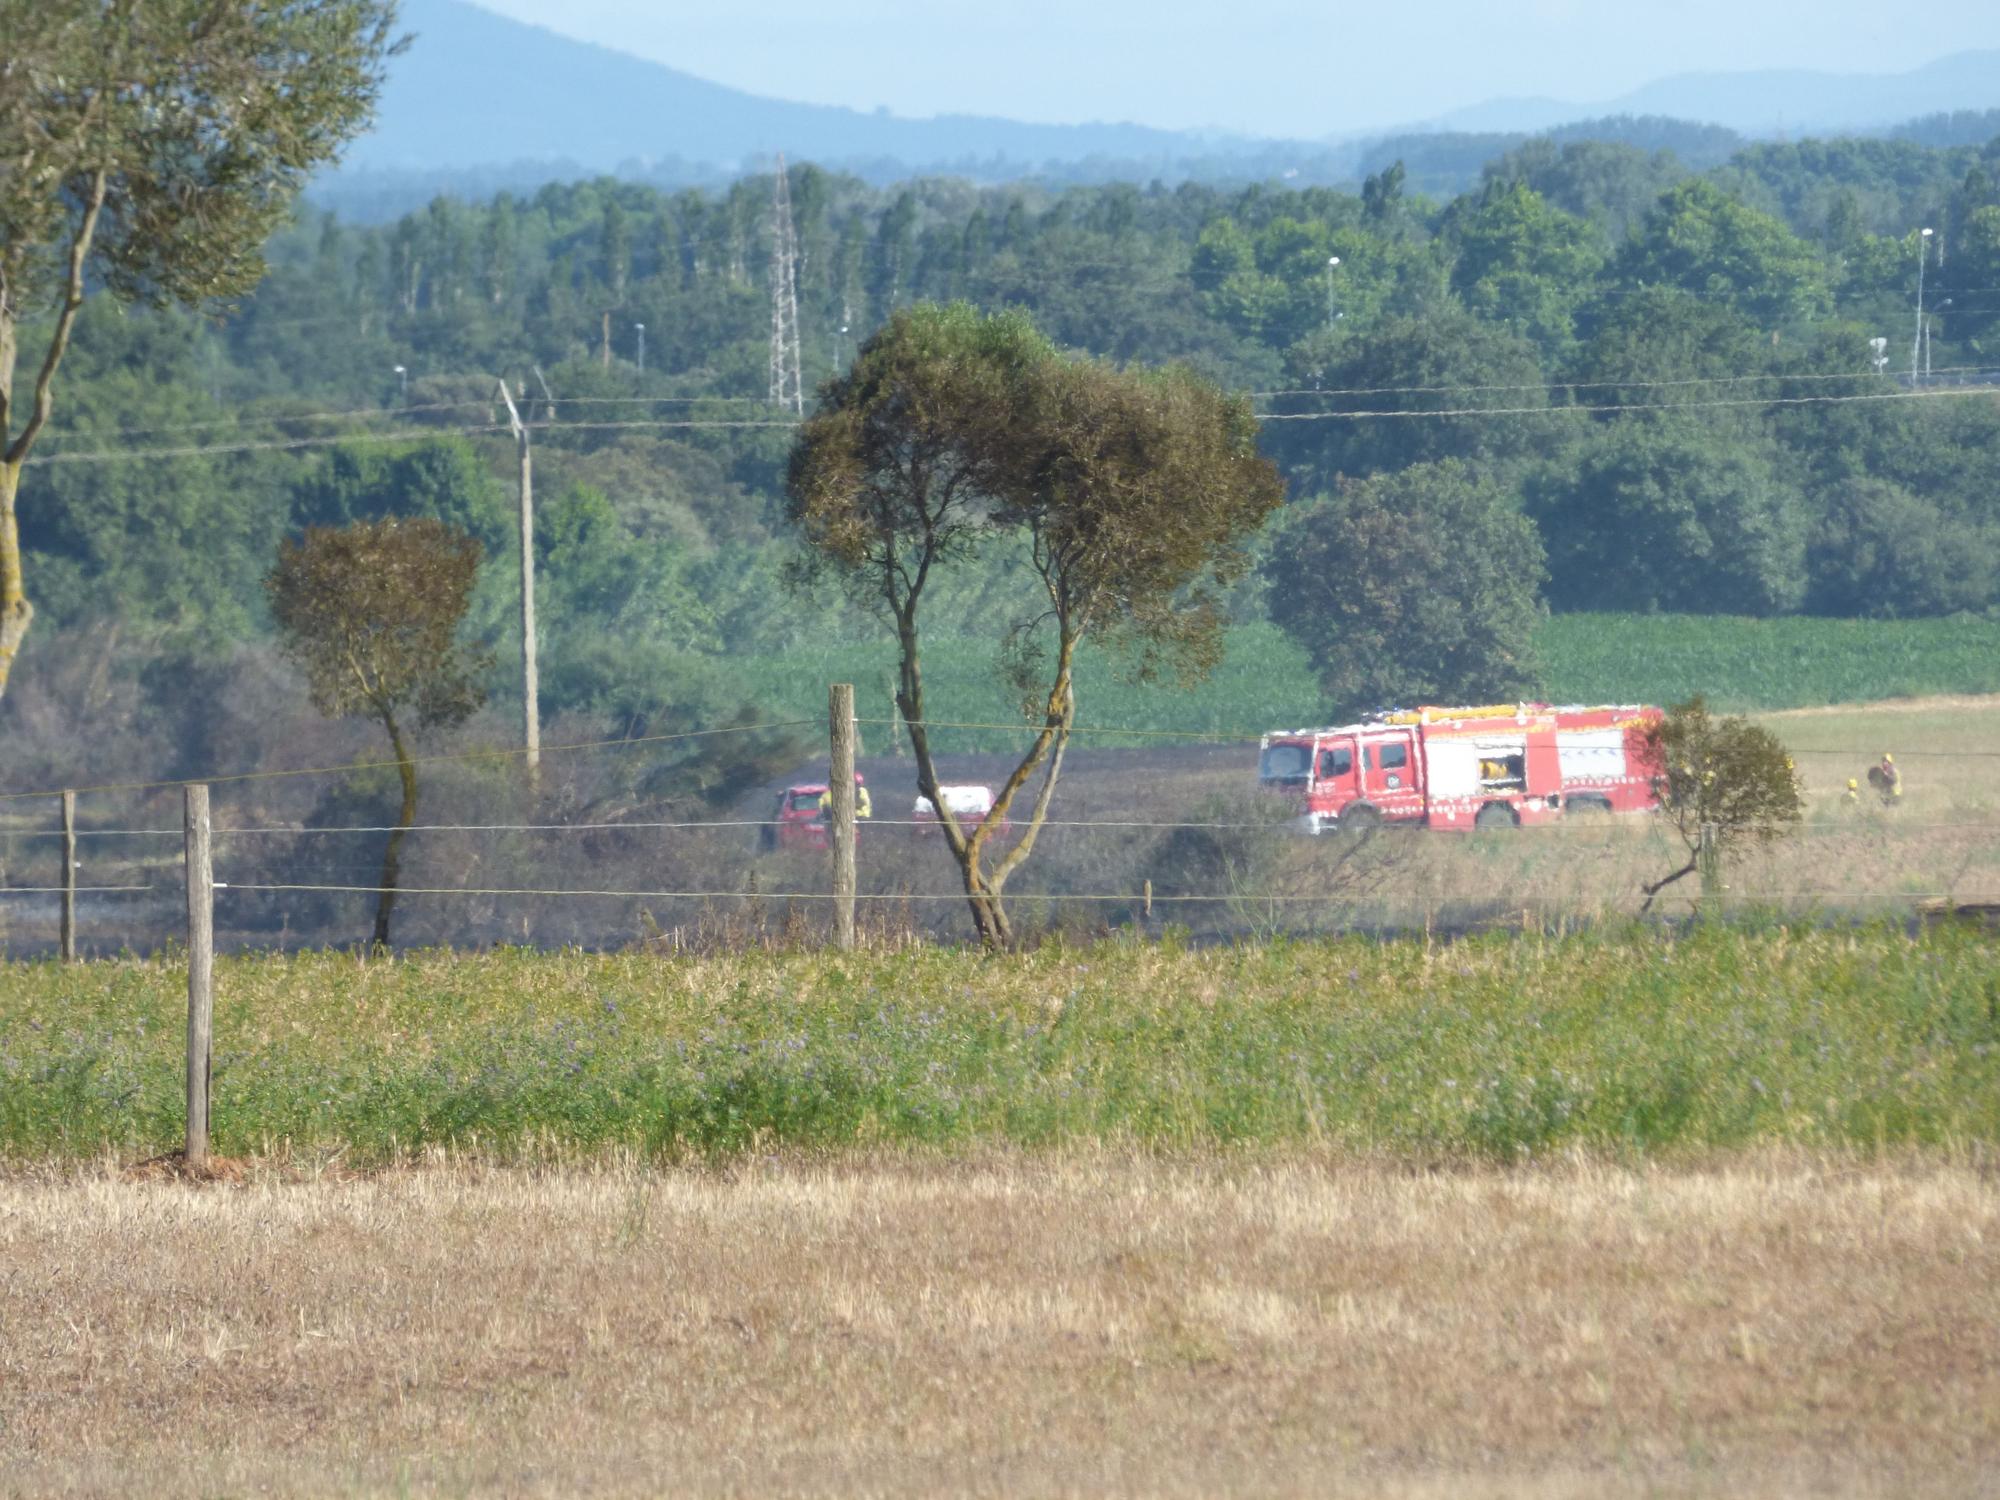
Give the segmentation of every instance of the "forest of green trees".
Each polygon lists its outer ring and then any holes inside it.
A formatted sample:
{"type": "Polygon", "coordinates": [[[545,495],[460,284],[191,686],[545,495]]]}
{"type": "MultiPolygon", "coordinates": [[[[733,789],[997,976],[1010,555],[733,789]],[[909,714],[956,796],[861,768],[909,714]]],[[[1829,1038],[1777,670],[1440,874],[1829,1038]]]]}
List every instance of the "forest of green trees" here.
{"type": "MultiPolygon", "coordinates": [[[[1060,345],[1124,362],[1180,361],[1255,400],[1294,505],[1393,475],[1365,492],[1419,512],[1471,472],[1494,504],[1528,519],[1550,610],[1920,618],[2000,607],[2000,404],[1964,383],[2000,362],[2000,144],[1933,146],[1910,139],[1751,144],[1706,171],[1631,145],[1540,138],[1498,155],[1476,189],[1442,202],[1415,194],[1399,161],[1370,176],[1361,190],[1177,187],[982,188],[936,179],[881,189],[797,163],[790,170],[807,394],[897,307],[924,298],[1020,309],[1060,345]],[[1921,226],[1934,230],[1924,271],[1929,380],[1911,386],[1921,226]]],[[[432,515],[467,527],[486,549],[473,626],[500,649],[494,693],[506,697],[513,587],[512,453],[496,379],[521,392],[536,440],[546,711],[686,723],[744,710],[740,659],[864,634],[866,622],[786,589],[781,487],[793,416],[767,404],[771,177],[700,193],[597,180],[474,204],[443,199],[394,223],[359,229],[308,209],[270,246],[270,276],[225,317],[134,310],[95,300],[82,316],[48,436],[22,477],[20,516],[38,622],[18,675],[90,669],[161,698],[270,630],[261,583],[282,540],[306,525],[385,515],[432,515]]],[[[1001,559],[959,580],[937,614],[976,636],[1021,572],[1001,559]]],[[[1267,618],[1255,574],[1229,600],[1240,621],[1267,618]]]]}

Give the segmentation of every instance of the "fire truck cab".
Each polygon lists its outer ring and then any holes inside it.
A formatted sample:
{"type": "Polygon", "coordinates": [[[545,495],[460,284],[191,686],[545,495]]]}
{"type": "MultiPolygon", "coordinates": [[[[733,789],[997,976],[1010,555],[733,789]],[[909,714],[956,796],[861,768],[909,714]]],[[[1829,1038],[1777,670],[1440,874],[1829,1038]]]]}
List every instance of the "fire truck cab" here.
{"type": "Polygon", "coordinates": [[[1314,833],[1398,823],[1461,831],[1537,824],[1575,815],[1648,811],[1656,804],[1643,751],[1643,731],[1661,712],[1649,706],[1563,707],[1525,704],[1390,711],[1336,728],[1273,731],[1262,737],[1259,784],[1295,799],[1301,829],[1314,833]]]}

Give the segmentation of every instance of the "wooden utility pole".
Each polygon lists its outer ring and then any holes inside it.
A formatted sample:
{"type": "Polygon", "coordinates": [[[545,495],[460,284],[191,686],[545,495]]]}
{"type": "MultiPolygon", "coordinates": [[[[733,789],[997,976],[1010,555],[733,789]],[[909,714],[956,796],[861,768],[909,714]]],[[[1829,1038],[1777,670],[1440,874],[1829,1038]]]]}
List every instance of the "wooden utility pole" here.
{"type": "Polygon", "coordinates": [[[208,1157],[210,1088],[212,1059],[213,961],[213,892],[209,790],[205,784],[185,787],[185,874],[188,921],[188,994],[185,1163],[191,1170],[204,1166],[208,1157]]]}
{"type": "Polygon", "coordinates": [[[531,788],[539,790],[539,717],[532,468],[529,429],[520,417],[504,378],[499,385],[518,447],[521,648],[523,679],[523,715],[525,762],[531,788]]]}
{"type": "Polygon", "coordinates": [[[832,684],[829,695],[830,761],[828,790],[829,840],[832,857],[832,876],[836,947],[851,950],[855,939],[856,870],[855,726],[853,685],[832,684]]]}
{"type": "Polygon", "coordinates": [[[64,790],[61,797],[63,868],[60,932],[60,956],[66,962],[74,962],[77,956],[76,933],[76,896],[77,848],[75,825],[75,793],[71,790],[64,790]]]}
{"type": "Polygon", "coordinates": [[[612,362],[611,329],[611,313],[607,309],[602,315],[601,356],[601,364],[604,369],[609,370],[612,362]]]}

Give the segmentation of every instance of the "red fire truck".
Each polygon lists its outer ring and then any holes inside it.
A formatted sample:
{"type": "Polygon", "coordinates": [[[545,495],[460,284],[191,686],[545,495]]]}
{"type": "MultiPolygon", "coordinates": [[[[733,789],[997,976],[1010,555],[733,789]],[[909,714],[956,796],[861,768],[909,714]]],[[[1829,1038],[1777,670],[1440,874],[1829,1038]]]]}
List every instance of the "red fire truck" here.
{"type": "Polygon", "coordinates": [[[1540,824],[1568,816],[1649,811],[1656,804],[1643,751],[1643,730],[1661,714],[1651,706],[1554,707],[1537,704],[1422,709],[1384,713],[1344,727],[1270,732],[1261,739],[1260,785],[1295,798],[1302,828],[1314,833],[1400,823],[1461,831],[1540,824]]]}

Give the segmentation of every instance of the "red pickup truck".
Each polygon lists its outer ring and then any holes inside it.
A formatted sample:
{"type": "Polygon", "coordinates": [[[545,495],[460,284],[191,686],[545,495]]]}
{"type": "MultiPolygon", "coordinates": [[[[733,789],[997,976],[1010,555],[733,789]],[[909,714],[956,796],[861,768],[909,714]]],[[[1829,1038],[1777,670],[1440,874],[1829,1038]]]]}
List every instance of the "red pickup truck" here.
{"type": "MultiPolygon", "coordinates": [[[[828,848],[828,825],[823,802],[829,789],[828,783],[803,783],[789,786],[779,793],[770,816],[759,829],[759,845],[766,853],[779,848],[821,850],[828,848]]],[[[871,814],[870,800],[863,778],[856,773],[857,816],[865,820],[871,814]]]]}

